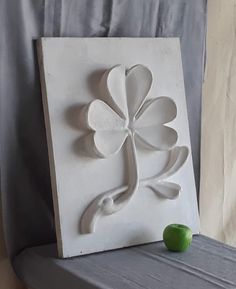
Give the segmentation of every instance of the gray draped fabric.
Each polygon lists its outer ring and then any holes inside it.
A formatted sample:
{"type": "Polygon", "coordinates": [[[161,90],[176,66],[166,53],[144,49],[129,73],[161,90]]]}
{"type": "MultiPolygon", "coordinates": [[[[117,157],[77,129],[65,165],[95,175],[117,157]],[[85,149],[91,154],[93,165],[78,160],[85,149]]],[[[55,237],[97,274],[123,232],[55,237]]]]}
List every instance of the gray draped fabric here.
{"type": "Polygon", "coordinates": [[[34,40],[41,36],[84,36],[88,37],[98,36],[105,37],[109,36],[146,37],[180,37],[191,135],[196,181],[198,186],[199,180],[199,152],[200,130],[201,88],[203,75],[205,32],[206,0],[71,0],[0,0],[0,63],[1,133],[1,187],[4,229],[7,247],[11,257],[25,247],[55,241],[55,234],[47,149],[42,107],[38,68],[34,40]]]}
{"type": "Polygon", "coordinates": [[[175,253],[167,251],[163,243],[161,242],[108,252],[75,258],[61,260],[57,258],[56,248],[55,244],[29,248],[25,250],[15,258],[14,263],[15,268],[18,275],[30,288],[41,289],[108,289],[199,289],[236,289],[236,249],[206,237],[199,235],[194,237],[190,248],[185,253],[175,253]]]}

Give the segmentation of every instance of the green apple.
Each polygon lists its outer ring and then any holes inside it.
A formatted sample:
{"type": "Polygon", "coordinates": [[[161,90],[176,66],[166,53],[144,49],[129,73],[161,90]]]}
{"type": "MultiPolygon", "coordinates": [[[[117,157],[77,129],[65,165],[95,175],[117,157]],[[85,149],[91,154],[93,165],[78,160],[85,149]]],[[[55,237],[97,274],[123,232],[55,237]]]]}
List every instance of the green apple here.
{"type": "Polygon", "coordinates": [[[188,249],[192,241],[192,232],[190,228],[185,225],[181,224],[170,224],[164,229],[163,234],[163,240],[168,250],[178,252],[182,252],[188,249]]]}

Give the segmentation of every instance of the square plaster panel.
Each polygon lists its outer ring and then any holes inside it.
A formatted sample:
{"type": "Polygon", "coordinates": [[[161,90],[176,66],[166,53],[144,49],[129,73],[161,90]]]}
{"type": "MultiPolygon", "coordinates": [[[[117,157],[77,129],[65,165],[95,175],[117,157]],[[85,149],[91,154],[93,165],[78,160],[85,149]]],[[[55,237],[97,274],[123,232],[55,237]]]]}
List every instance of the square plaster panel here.
{"type": "Polygon", "coordinates": [[[124,247],[161,240],[163,230],[169,223],[180,223],[188,225],[194,233],[199,233],[199,221],[190,142],[179,40],[174,38],[42,38],[38,42],[38,49],[43,97],[43,102],[48,144],[59,257],[68,257],[124,247]]]}

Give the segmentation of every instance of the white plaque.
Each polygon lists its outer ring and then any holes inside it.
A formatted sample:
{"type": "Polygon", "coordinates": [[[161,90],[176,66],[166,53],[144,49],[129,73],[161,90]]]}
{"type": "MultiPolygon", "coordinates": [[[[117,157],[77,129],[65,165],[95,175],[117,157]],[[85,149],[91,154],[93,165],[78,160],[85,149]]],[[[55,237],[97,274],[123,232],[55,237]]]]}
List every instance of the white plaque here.
{"type": "Polygon", "coordinates": [[[199,220],[191,152],[189,130],[179,40],[174,38],[43,38],[38,41],[38,47],[44,110],[48,144],[59,257],[68,257],[162,240],[162,233],[165,226],[171,223],[181,223],[189,226],[195,234],[199,232],[199,220]]]}

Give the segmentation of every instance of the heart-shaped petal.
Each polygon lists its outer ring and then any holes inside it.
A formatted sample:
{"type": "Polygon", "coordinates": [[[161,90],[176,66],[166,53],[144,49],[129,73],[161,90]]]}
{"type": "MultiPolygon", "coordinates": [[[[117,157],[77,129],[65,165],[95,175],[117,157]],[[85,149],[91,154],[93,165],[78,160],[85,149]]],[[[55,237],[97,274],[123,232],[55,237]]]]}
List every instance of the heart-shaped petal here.
{"type": "Polygon", "coordinates": [[[126,88],[127,102],[130,120],[132,121],[138,112],[144,102],[151,87],[152,83],[152,74],[150,70],[146,67],[142,65],[135,65],[127,71],[126,80],[126,88]]]}
{"type": "Polygon", "coordinates": [[[167,127],[163,125],[156,125],[158,126],[153,126],[140,128],[136,129],[136,138],[140,143],[145,145],[147,147],[156,150],[169,150],[173,147],[174,147],[177,141],[178,137],[177,132],[173,129],[169,127],[167,127]]]}
{"type": "Polygon", "coordinates": [[[100,157],[105,158],[107,158],[119,152],[125,141],[128,133],[124,130],[120,131],[96,131],[94,134],[94,150],[96,154],[100,157]]]}
{"type": "Polygon", "coordinates": [[[107,96],[108,103],[119,113],[122,117],[127,118],[128,116],[127,102],[126,95],[126,84],[125,86],[126,78],[126,73],[125,66],[123,65],[118,65],[105,72],[101,80],[100,84],[103,94],[107,96]],[[107,94],[105,90],[104,92],[104,87],[107,91],[107,94]]]}
{"type": "Polygon", "coordinates": [[[171,121],[175,118],[177,114],[177,110],[175,102],[170,98],[168,97],[159,97],[145,103],[137,117],[137,119],[135,123],[135,127],[144,127],[156,125],[163,124],[167,123],[171,121]]]}
{"type": "Polygon", "coordinates": [[[125,124],[125,120],[120,117],[113,109],[104,102],[98,99],[91,102],[86,109],[85,113],[86,115],[87,125],[93,130],[97,131],[114,130],[120,130],[124,129],[125,124]]]}

